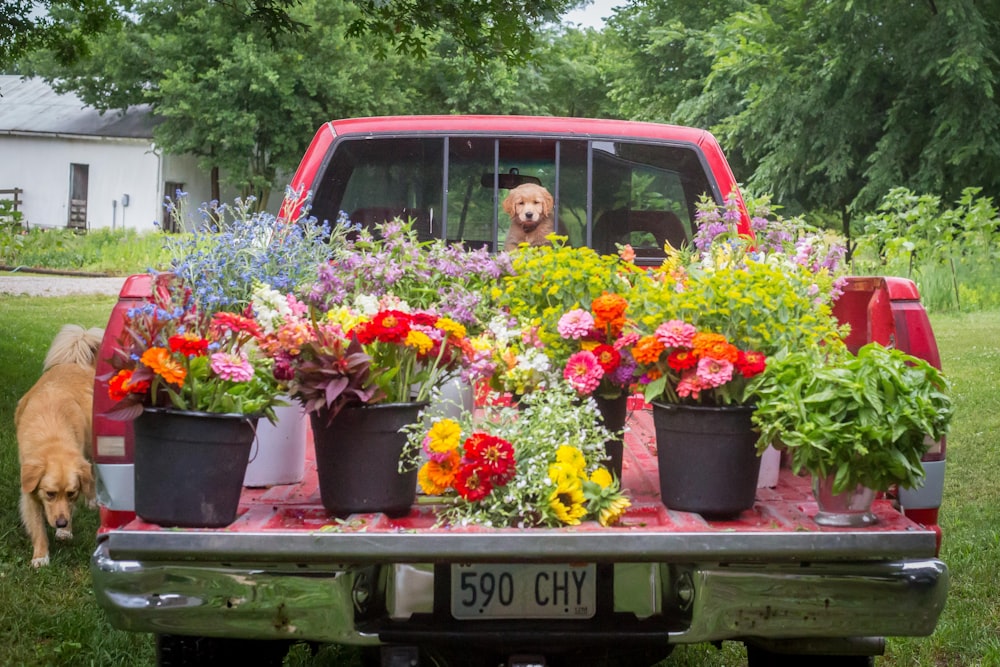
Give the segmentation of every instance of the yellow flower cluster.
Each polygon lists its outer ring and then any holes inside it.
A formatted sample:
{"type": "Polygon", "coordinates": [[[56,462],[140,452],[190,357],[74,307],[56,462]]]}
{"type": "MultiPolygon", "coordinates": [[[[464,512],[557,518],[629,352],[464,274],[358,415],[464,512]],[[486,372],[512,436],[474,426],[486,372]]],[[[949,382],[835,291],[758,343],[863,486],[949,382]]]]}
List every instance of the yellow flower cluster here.
{"type": "Polygon", "coordinates": [[[549,466],[549,477],[555,486],[548,498],[548,508],[560,523],[567,525],[577,525],[590,514],[596,514],[601,526],[613,525],[619,521],[631,503],[628,499],[617,493],[608,493],[614,490],[614,479],[607,469],[599,467],[588,476],[586,471],[587,463],[582,451],[572,445],[562,445],[557,449],[555,462],[549,466]]]}

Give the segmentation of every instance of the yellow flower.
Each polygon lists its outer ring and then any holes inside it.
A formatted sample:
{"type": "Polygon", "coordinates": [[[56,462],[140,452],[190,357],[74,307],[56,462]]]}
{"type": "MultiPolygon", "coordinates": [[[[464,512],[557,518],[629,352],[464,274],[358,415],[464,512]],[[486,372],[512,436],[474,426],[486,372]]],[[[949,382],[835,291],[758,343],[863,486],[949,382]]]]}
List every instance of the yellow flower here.
{"type": "Polygon", "coordinates": [[[439,317],[435,324],[435,327],[443,331],[454,338],[461,339],[466,337],[466,328],[460,323],[447,317],[439,317]]]}
{"type": "Polygon", "coordinates": [[[556,488],[549,496],[549,507],[560,522],[566,525],[578,525],[582,518],[586,516],[585,497],[578,479],[558,484],[556,488]]]}
{"type": "Polygon", "coordinates": [[[613,478],[610,472],[605,467],[599,467],[590,475],[590,481],[598,485],[603,489],[609,487],[613,482],[613,478]]]}
{"type": "Polygon", "coordinates": [[[556,460],[557,464],[563,464],[576,471],[577,476],[583,475],[587,464],[586,460],[581,450],[576,447],[569,445],[561,445],[556,452],[556,460]]]}
{"type": "Polygon", "coordinates": [[[406,346],[416,349],[420,355],[426,354],[433,349],[433,340],[426,334],[420,331],[411,329],[407,334],[405,342],[406,346]]]}
{"type": "Polygon", "coordinates": [[[429,454],[442,454],[457,450],[460,444],[461,438],[461,429],[459,424],[455,421],[451,419],[443,419],[434,423],[429,430],[425,440],[425,446],[429,454]]]}
{"type": "Polygon", "coordinates": [[[610,526],[618,523],[631,503],[628,499],[622,496],[617,496],[601,507],[598,518],[600,525],[605,526],[610,526]]]}
{"type": "Polygon", "coordinates": [[[339,306],[327,312],[325,317],[329,322],[339,324],[345,331],[349,331],[358,325],[364,319],[353,312],[348,308],[343,306],[339,306]]]}

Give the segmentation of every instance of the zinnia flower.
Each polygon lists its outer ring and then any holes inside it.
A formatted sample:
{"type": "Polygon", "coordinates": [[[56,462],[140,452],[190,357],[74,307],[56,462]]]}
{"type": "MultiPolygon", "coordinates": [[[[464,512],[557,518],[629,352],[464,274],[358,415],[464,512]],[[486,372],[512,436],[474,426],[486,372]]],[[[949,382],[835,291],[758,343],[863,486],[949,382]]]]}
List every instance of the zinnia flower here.
{"type": "Polygon", "coordinates": [[[677,347],[691,347],[693,339],[698,330],[689,323],[679,320],[670,320],[658,326],[654,333],[657,339],[666,347],[672,348],[677,347]]]}
{"type": "Polygon", "coordinates": [[[451,419],[441,419],[432,425],[423,441],[423,449],[432,460],[441,460],[452,452],[457,451],[461,440],[461,429],[459,424],[451,419]]]}
{"type": "Polygon", "coordinates": [[[179,387],[183,385],[187,372],[183,365],[173,358],[167,349],[160,347],[152,347],[145,351],[139,359],[142,363],[168,383],[179,387]]]}
{"type": "Polygon", "coordinates": [[[514,449],[511,443],[501,438],[477,431],[464,444],[465,457],[468,462],[473,463],[485,473],[490,475],[492,482],[497,485],[505,485],[513,476],[516,463],[514,456],[514,449]]]}
{"type": "Polygon", "coordinates": [[[632,354],[637,363],[647,365],[656,364],[665,348],[662,342],[654,335],[641,337],[636,343],[632,350],[632,354]]]}
{"type": "Polygon", "coordinates": [[[563,374],[568,383],[581,394],[591,394],[599,385],[604,371],[594,354],[587,351],[580,351],[570,356],[563,374]]]}
{"type": "Polygon", "coordinates": [[[222,379],[235,382],[246,382],[252,379],[254,374],[254,370],[247,357],[244,353],[235,354],[223,352],[219,352],[211,355],[210,360],[210,367],[213,372],[222,379]]]}
{"type": "Polygon", "coordinates": [[[605,344],[601,344],[591,351],[599,363],[605,374],[612,373],[618,366],[622,358],[620,353],[612,346],[605,344]]]}
{"type": "Polygon", "coordinates": [[[683,376],[677,385],[676,392],[679,398],[691,398],[697,400],[700,395],[700,391],[704,388],[701,383],[699,378],[695,372],[689,372],[683,376]]]}
{"type": "Polygon", "coordinates": [[[719,387],[732,379],[734,367],[732,363],[725,359],[719,359],[708,357],[704,357],[698,360],[697,371],[697,377],[704,388],[719,387]]]}
{"type": "Polygon", "coordinates": [[[624,326],[625,322],[624,314],[628,306],[627,300],[621,295],[605,293],[592,301],[591,309],[594,314],[595,327],[602,331],[609,329],[612,337],[617,337],[624,326]]]}
{"type": "Polygon", "coordinates": [[[456,449],[452,450],[436,460],[427,461],[418,472],[418,481],[424,493],[430,495],[440,495],[453,484],[462,461],[456,449]]]}
{"type": "Polygon", "coordinates": [[[556,462],[567,465],[575,471],[577,476],[582,475],[586,467],[586,460],[581,450],[575,446],[564,444],[559,447],[556,452],[556,462]]]}
{"type": "Polygon", "coordinates": [[[561,337],[568,339],[578,340],[589,336],[595,325],[594,319],[592,315],[586,311],[581,309],[574,309],[564,314],[560,319],[557,325],[557,329],[561,337]]]}
{"type": "Polygon", "coordinates": [[[108,393],[110,398],[115,401],[123,400],[129,393],[125,387],[131,378],[133,371],[128,369],[119,370],[108,382],[108,393]]]}
{"type": "Polygon", "coordinates": [[[692,351],[688,349],[677,349],[672,351],[668,356],[667,361],[668,366],[673,370],[679,372],[693,367],[697,364],[698,360],[692,351]]]}
{"type": "Polygon", "coordinates": [[[256,338],[262,336],[259,326],[255,320],[233,313],[223,311],[215,313],[212,317],[212,321],[210,325],[210,332],[216,335],[228,331],[236,333],[246,333],[256,338]]]}
{"type": "Polygon", "coordinates": [[[459,470],[454,480],[453,487],[460,496],[467,501],[474,502],[481,500],[491,492],[493,487],[490,479],[490,475],[474,465],[464,464],[459,470]]]}
{"type": "Polygon", "coordinates": [[[208,345],[208,340],[192,332],[171,336],[168,340],[168,346],[171,352],[178,352],[189,358],[194,357],[201,356],[207,353],[208,345]]]}
{"type": "Polygon", "coordinates": [[[752,351],[741,351],[735,364],[737,369],[743,377],[748,378],[754,377],[765,369],[766,365],[766,357],[763,353],[752,351]]]}

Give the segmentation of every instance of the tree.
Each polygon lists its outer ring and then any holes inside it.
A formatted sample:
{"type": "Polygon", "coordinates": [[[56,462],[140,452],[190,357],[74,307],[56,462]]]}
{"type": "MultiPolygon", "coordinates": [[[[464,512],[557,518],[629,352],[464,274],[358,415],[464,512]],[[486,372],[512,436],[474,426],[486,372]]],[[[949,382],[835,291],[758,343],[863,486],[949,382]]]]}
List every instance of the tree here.
{"type": "MultiPolygon", "coordinates": [[[[507,0],[356,0],[354,4],[360,12],[352,19],[348,37],[371,40],[382,57],[391,51],[404,55],[423,56],[439,29],[451,34],[464,51],[480,63],[499,58],[515,62],[523,61],[534,46],[537,30],[543,23],[555,21],[561,14],[589,0],[540,0],[518,3],[507,0]]],[[[22,57],[40,48],[56,54],[60,64],[69,65],[88,54],[88,39],[115,30],[127,16],[133,15],[143,3],[128,0],[1,0],[0,5],[0,71],[15,67],[22,57]]],[[[240,29],[262,33],[269,39],[300,31],[303,27],[297,18],[295,9],[301,0],[219,0],[205,4],[229,13],[240,29]]]]}
{"type": "Polygon", "coordinates": [[[961,0],[938,4],[931,0],[887,4],[870,0],[836,0],[820,3],[791,0],[727,3],[721,16],[697,12],[703,3],[674,0],[651,0],[642,8],[619,12],[618,34],[629,36],[651,12],[679,17],[680,26],[655,27],[615,80],[618,98],[647,114],[659,111],[676,121],[711,128],[735,159],[736,175],[754,189],[773,192],[780,201],[842,212],[846,226],[850,212],[871,209],[891,187],[901,186],[954,199],[970,184],[994,191],[1000,183],[1000,113],[995,94],[1000,67],[997,55],[1000,5],[961,0]],[[676,67],[653,68],[656,54],[690,55],[676,67]],[[620,92],[630,85],[636,89],[625,96],[620,92]]]}
{"type": "Polygon", "coordinates": [[[365,43],[346,39],[346,28],[359,12],[350,3],[334,0],[305,0],[290,10],[290,18],[300,26],[295,32],[272,35],[218,4],[195,0],[152,0],[135,5],[136,13],[119,28],[90,40],[91,54],[69,69],[39,58],[34,65],[61,90],[75,90],[85,102],[103,110],[122,109],[135,104],[148,103],[162,120],[154,131],[155,141],[171,153],[199,155],[205,171],[220,171],[229,182],[256,196],[261,207],[266,205],[269,191],[280,173],[288,174],[296,165],[311,136],[322,122],[334,117],[405,111],[400,71],[395,68],[398,57],[373,62],[365,43]]]}

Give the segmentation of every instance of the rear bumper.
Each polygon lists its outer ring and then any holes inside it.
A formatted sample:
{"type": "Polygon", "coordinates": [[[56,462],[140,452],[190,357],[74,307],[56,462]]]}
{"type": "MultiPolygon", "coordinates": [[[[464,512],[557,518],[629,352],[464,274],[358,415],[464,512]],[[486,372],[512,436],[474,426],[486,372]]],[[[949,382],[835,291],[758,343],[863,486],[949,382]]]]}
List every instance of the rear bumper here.
{"type": "Polygon", "coordinates": [[[492,642],[570,642],[578,646],[626,641],[660,645],[727,640],[828,639],[880,636],[922,636],[932,634],[944,605],[948,586],[948,568],[938,559],[885,562],[734,564],[626,563],[602,566],[609,583],[604,615],[587,621],[458,622],[447,616],[447,602],[435,604],[435,592],[446,595],[445,568],[430,565],[302,563],[285,562],[256,565],[197,562],[145,562],[111,559],[107,541],[100,542],[91,560],[95,596],[114,626],[131,631],[219,637],[304,640],[357,645],[451,643],[488,645],[492,642]]]}

